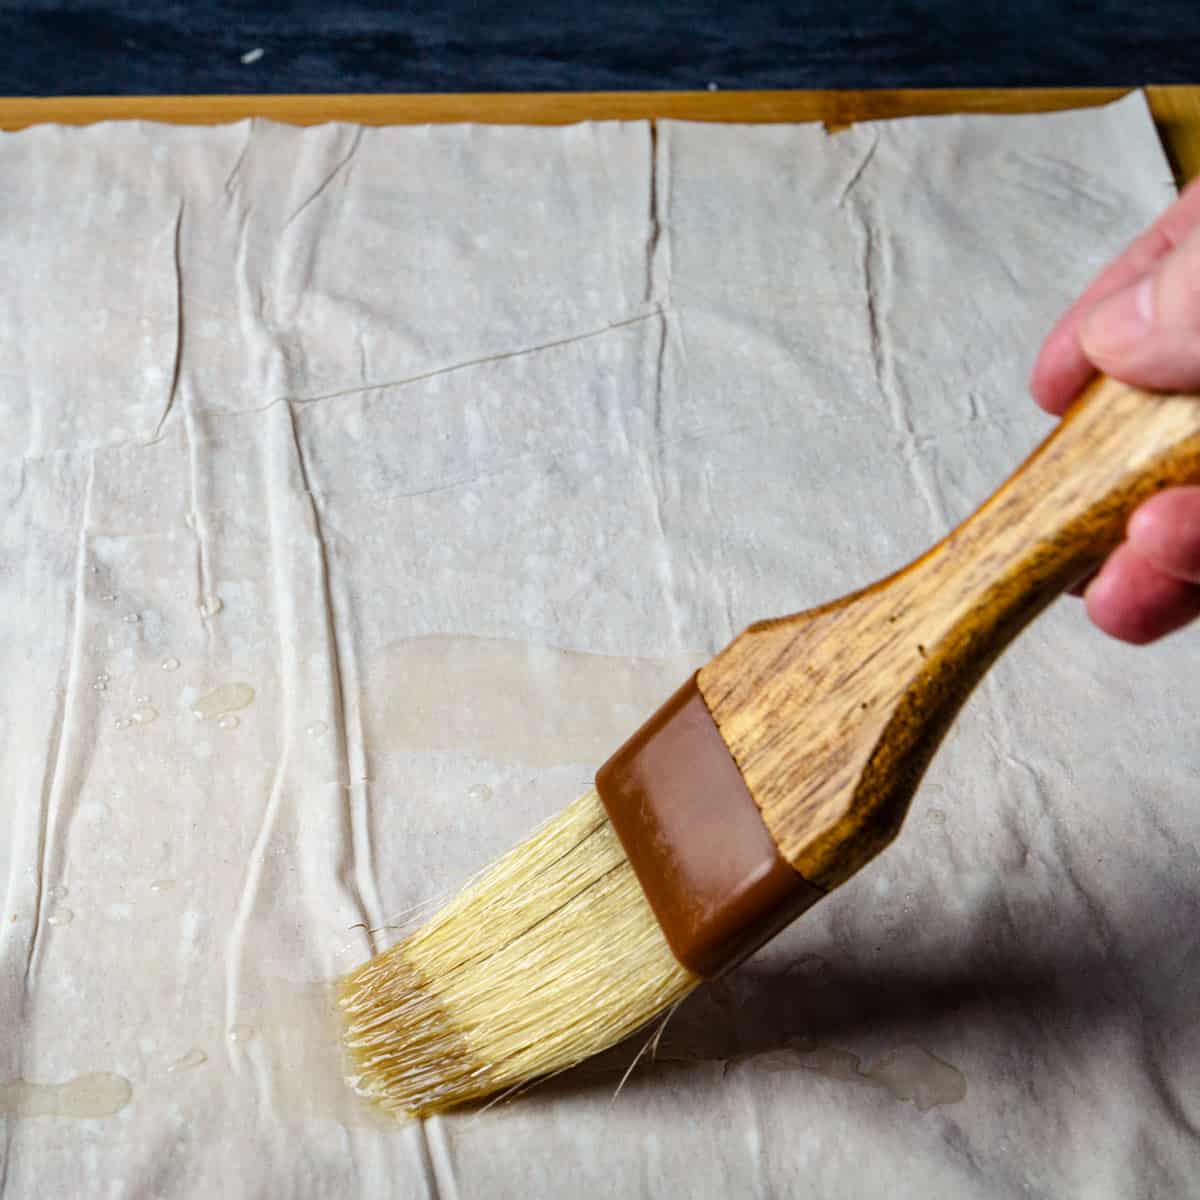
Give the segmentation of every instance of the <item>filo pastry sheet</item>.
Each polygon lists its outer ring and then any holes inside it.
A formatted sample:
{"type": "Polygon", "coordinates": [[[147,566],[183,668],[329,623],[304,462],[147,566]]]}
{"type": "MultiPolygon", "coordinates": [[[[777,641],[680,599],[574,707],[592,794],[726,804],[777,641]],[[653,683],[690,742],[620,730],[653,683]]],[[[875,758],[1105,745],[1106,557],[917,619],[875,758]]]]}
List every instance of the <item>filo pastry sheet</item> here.
{"type": "Polygon", "coordinates": [[[903,1197],[1180,1196],[1200,1170],[1197,740],[1190,734],[1200,643],[1191,633],[1139,651],[1102,639],[1073,600],[1060,601],[1005,657],[974,695],[930,772],[899,842],[745,966],[689,999],[616,1094],[641,1040],[485,1111],[396,1124],[368,1111],[343,1083],[329,985],[587,787],[598,764],[688,675],[751,621],[827,601],[902,566],[970,512],[1051,427],[1024,388],[1038,342],[1085,281],[1173,199],[1172,178],[1141,94],[1104,108],[1042,116],[906,119],[851,127],[604,123],[558,128],[111,124],[36,128],[0,138],[0,1006],[0,1193],[7,1197],[424,1196],[903,1197]]]}

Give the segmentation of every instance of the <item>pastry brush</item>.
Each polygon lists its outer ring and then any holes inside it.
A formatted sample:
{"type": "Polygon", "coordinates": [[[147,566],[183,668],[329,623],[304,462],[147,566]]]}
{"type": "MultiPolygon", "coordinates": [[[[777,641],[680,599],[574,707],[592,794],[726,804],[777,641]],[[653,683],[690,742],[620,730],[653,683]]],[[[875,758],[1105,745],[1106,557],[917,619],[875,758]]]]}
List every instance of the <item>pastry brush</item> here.
{"type": "Polygon", "coordinates": [[[843,884],[895,838],[925,768],[968,694],[1000,652],[1053,598],[1086,575],[1121,541],[1127,518],[1141,501],[1166,486],[1200,481],[1200,402],[1183,394],[1152,395],[1102,377],[1094,381],[1030,458],[976,513],[904,571],[812,611],[752,625],[689,680],[600,770],[590,791],[475,879],[425,926],[355,970],[339,986],[352,1086],[397,1114],[427,1115],[559,1072],[622,1040],[707,980],[731,969],[829,891],[843,884]]]}

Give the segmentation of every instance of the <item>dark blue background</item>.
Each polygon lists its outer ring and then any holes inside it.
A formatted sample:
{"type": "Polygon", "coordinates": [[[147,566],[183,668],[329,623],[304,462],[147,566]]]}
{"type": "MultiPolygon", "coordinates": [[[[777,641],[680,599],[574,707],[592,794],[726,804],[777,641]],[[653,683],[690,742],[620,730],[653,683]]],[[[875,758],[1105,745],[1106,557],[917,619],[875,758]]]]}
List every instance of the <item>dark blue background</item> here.
{"type": "Polygon", "coordinates": [[[671,0],[639,2],[486,4],[463,0],[384,3],[380,0],[236,3],[102,1],[82,3],[0,0],[0,95],[208,92],[580,90],[741,88],[1132,84],[1200,81],[1200,0],[1146,0],[1142,3],[1017,0],[804,2],[671,0]],[[258,46],[265,52],[258,62],[244,66],[240,56],[258,46]]]}

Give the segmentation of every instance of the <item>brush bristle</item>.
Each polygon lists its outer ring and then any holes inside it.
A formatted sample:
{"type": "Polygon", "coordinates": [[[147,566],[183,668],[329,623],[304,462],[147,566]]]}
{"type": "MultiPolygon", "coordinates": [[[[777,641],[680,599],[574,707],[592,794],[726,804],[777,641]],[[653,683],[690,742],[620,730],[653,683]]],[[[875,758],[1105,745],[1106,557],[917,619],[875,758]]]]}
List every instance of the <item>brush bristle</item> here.
{"type": "Polygon", "coordinates": [[[617,1043],[683,997],[701,981],[674,959],[595,791],[585,795],[484,872],[419,931],[361,966],[341,983],[339,1002],[346,1021],[345,1040],[355,1089],[393,1113],[421,1116],[439,1112],[568,1068],[617,1043]]]}

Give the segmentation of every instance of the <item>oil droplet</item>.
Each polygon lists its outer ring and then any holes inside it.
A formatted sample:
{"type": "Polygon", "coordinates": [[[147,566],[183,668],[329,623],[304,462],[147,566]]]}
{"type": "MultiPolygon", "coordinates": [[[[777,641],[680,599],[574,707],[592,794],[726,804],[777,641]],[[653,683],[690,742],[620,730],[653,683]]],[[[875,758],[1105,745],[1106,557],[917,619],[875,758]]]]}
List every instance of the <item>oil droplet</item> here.
{"type": "Polygon", "coordinates": [[[141,619],[140,614],[134,612],[126,614],[123,618],[123,622],[130,624],[138,623],[141,619]]]}
{"type": "Polygon", "coordinates": [[[88,567],[88,573],[94,575],[99,573],[99,567],[94,564],[88,567]]]}
{"type": "Polygon", "coordinates": [[[38,1084],[20,1080],[0,1084],[0,1116],[27,1117],[53,1116],[83,1118],[100,1118],[114,1115],[128,1104],[132,1095],[132,1087],[127,1079],[117,1074],[102,1072],[80,1076],[61,1084],[38,1084]]]}
{"type": "Polygon", "coordinates": [[[900,1047],[886,1055],[862,1075],[886,1088],[899,1100],[912,1102],[921,1113],[937,1106],[959,1102],[965,1098],[967,1090],[966,1078],[955,1067],[920,1047],[911,1045],[900,1047]]]}
{"type": "Polygon", "coordinates": [[[60,884],[50,887],[47,891],[46,895],[49,900],[54,901],[64,899],[69,893],[69,889],[64,885],[60,884]]]}
{"type": "Polygon", "coordinates": [[[150,703],[151,698],[147,695],[142,695],[135,698],[135,704],[140,705],[146,705],[150,703]]]}
{"type": "Polygon", "coordinates": [[[205,618],[217,615],[223,610],[223,601],[219,596],[213,595],[205,599],[198,607],[200,615],[205,618]]]}
{"type": "Polygon", "coordinates": [[[103,594],[102,599],[106,602],[115,602],[118,597],[116,593],[112,592],[103,594]]]}
{"type": "Polygon", "coordinates": [[[236,1043],[243,1043],[248,1041],[255,1037],[256,1031],[253,1026],[246,1024],[233,1024],[228,1031],[228,1036],[230,1041],[236,1043]]]}
{"type": "Polygon", "coordinates": [[[114,720],[115,727],[119,730],[123,730],[129,728],[133,721],[127,717],[121,717],[114,720]]]}
{"type": "Polygon", "coordinates": [[[175,879],[160,879],[151,882],[149,886],[151,892],[156,893],[161,893],[173,889],[176,885],[175,879]]]}
{"type": "Polygon", "coordinates": [[[706,660],[701,654],[645,659],[581,653],[511,640],[448,636],[434,636],[393,643],[373,658],[362,694],[367,750],[470,751],[489,760],[515,761],[530,767],[602,761],[676,685],[675,680],[688,677],[706,660]],[[555,701],[554,697],[571,696],[569,705],[555,701]]]}
{"type": "Polygon", "coordinates": [[[131,715],[131,719],[134,723],[141,724],[149,724],[156,720],[159,714],[157,710],[152,705],[144,704],[135,709],[131,715]]]}
{"type": "Polygon", "coordinates": [[[166,1068],[169,1073],[192,1069],[201,1065],[207,1061],[207,1056],[205,1052],[199,1049],[193,1048],[180,1058],[175,1061],[166,1068]]]}
{"type": "Polygon", "coordinates": [[[160,666],[163,671],[170,672],[177,670],[180,666],[180,662],[176,657],[168,656],[162,660],[160,666]]]}
{"type": "Polygon", "coordinates": [[[227,730],[231,730],[238,727],[239,723],[239,719],[236,715],[227,713],[219,718],[216,723],[219,728],[227,730]]]}
{"type": "Polygon", "coordinates": [[[860,1071],[860,1057],[854,1053],[830,1047],[820,1047],[813,1050],[802,1053],[798,1065],[802,1068],[835,1080],[861,1084],[871,1083],[860,1071]]]}
{"type": "Polygon", "coordinates": [[[47,923],[52,926],[64,926],[70,924],[74,918],[74,914],[71,909],[63,907],[58,907],[51,912],[47,918],[47,923]]]}
{"type": "Polygon", "coordinates": [[[815,954],[803,954],[785,970],[785,974],[789,976],[798,975],[806,978],[810,981],[828,975],[830,970],[830,965],[828,960],[822,956],[815,954]]]}
{"type": "Polygon", "coordinates": [[[93,690],[100,692],[107,690],[108,683],[103,680],[97,678],[91,685],[93,690]]]}
{"type": "Polygon", "coordinates": [[[839,1081],[886,1089],[898,1100],[911,1102],[922,1112],[943,1104],[957,1103],[965,1097],[967,1089],[965,1076],[950,1064],[917,1046],[900,1046],[887,1054],[866,1071],[862,1070],[859,1055],[831,1047],[823,1047],[801,1054],[797,1061],[800,1067],[839,1081]]]}
{"type": "Polygon", "coordinates": [[[467,798],[471,803],[483,803],[490,799],[492,795],[492,789],[486,784],[480,783],[474,785],[468,789],[467,798]]]}
{"type": "Polygon", "coordinates": [[[210,719],[245,708],[253,701],[255,694],[254,689],[246,683],[234,682],[221,685],[196,702],[192,710],[195,716],[200,719],[210,719]]]}
{"type": "Polygon", "coordinates": [[[315,738],[319,738],[327,731],[328,727],[327,723],[321,720],[317,720],[308,725],[306,733],[315,738]]]}

